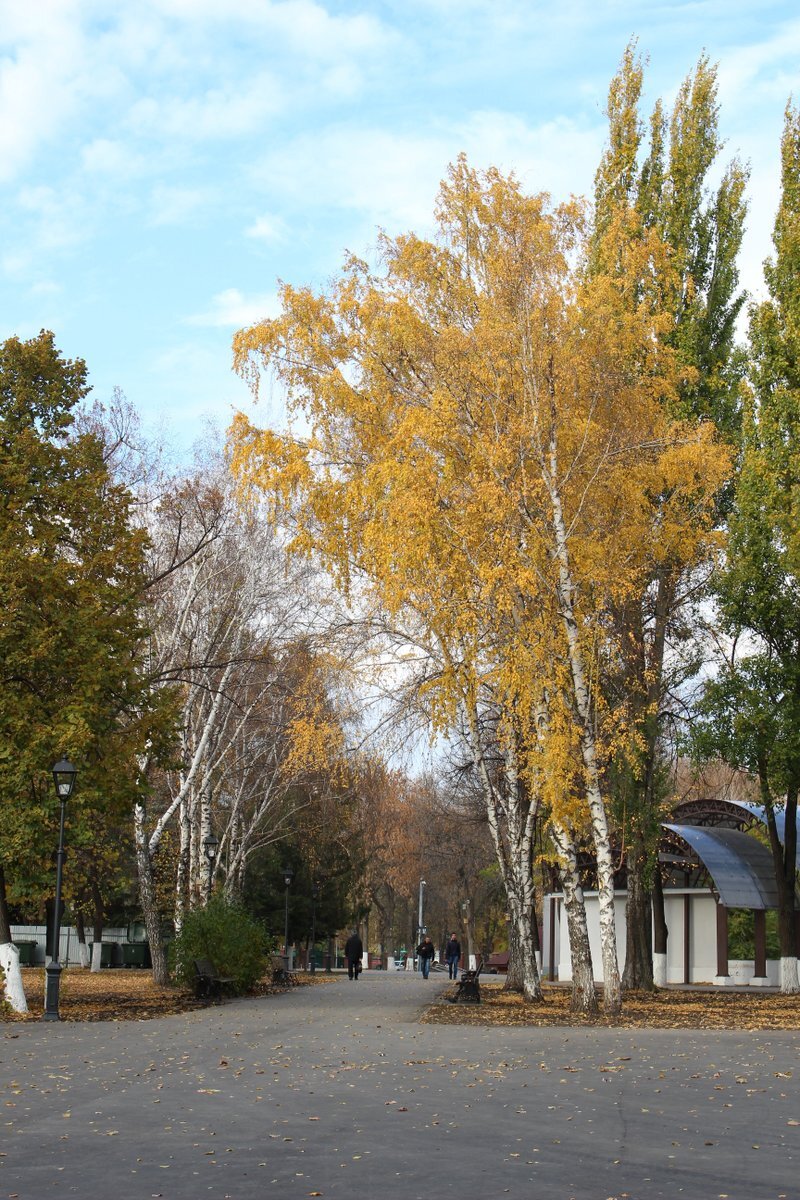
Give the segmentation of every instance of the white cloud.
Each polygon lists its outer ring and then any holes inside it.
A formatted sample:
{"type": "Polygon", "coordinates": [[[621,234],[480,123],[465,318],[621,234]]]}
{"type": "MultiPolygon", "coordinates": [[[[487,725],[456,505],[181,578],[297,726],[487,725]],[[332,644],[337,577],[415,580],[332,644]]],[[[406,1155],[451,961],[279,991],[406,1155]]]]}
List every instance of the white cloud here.
{"type": "Polygon", "coordinates": [[[41,297],[46,298],[58,295],[63,292],[63,286],[51,280],[42,280],[30,286],[30,294],[34,297],[41,297]]]}
{"type": "Polygon", "coordinates": [[[284,242],[288,235],[288,226],[282,218],[271,214],[262,214],[245,231],[245,235],[250,238],[270,243],[284,242]]]}
{"type": "Polygon", "coordinates": [[[247,135],[263,127],[264,123],[283,109],[285,98],[281,86],[269,73],[263,71],[250,81],[235,80],[188,97],[170,95],[158,99],[147,97],[134,104],[128,116],[128,125],[135,134],[194,141],[216,138],[222,139],[247,135]]]}
{"type": "Polygon", "coordinates": [[[99,137],[89,142],[82,150],[81,159],[84,169],[91,174],[97,176],[104,176],[116,182],[131,179],[141,175],[147,168],[147,161],[144,156],[138,153],[122,140],[99,137]]]}
{"type": "Polygon", "coordinates": [[[418,134],[340,125],[314,135],[304,135],[284,148],[268,155],[257,168],[258,180],[290,201],[317,206],[351,209],[393,232],[410,227],[420,230],[431,224],[435,192],[449,165],[463,149],[476,167],[495,165],[505,171],[514,170],[528,191],[550,190],[557,200],[591,189],[593,165],[597,162],[604,137],[603,125],[586,129],[565,118],[534,126],[513,115],[501,112],[478,112],[459,125],[434,127],[418,134]]]}
{"type": "Polygon", "coordinates": [[[183,225],[190,221],[197,214],[206,209],[213,200],[215,194],[210,188],[157,185],[153,190],[150,199],[151,214],[150,223],[155,226],[176,225],[183,225]]]}
{"type": "Polygon", "coordinates": [[[210,308],[205,312],[186,317],[184,324],[200,326],[221,327],[236,329],[251,325],[263,319],[276,316],[281,309],[276,292],[272,292],[246,297],[237,288],[229,288],[212,297],[210,308]]]}

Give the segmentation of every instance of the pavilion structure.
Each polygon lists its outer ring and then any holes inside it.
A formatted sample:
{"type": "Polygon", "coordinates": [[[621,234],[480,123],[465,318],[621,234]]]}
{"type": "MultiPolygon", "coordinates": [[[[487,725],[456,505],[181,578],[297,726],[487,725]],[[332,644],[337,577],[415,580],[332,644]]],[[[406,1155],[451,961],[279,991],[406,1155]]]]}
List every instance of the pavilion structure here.
{"type": "MultiPolygon", "coordinates": [[[[653,958],[654,979],[658,985],[704,983],[766,986],[778,983],[779,963],[766,958],[766,912],[779,906],[773,859],[767,841],[759,832],[767,828],[764,808],[749,802],[707,798],[683,802],[674,808],[669,821],[663,823],[659,850],[660,886],[655,888],[655,908],[661,907],[653,958]],[[728,915],[730,909],[747,909],[753,912],[755,952],[753,960],[732,962],[728,955],[728,915]]],[[[562,980],[571,978],[568,932],[562,894],[554,889],[546,898],[542,939],[544,976],[562,980]]],[[[582,864],[586,887],[585,893],[592,957],[596,974],[602,979],[597,896],[591,889],[594,864],[588,857],[582,864]]],[[[615,903],[618,947],[624,955],[626,880],[623,864],[615,877],[615,903]]],[[[782,812],[775,821],[782,841],[784,822],[782,812]]]]}

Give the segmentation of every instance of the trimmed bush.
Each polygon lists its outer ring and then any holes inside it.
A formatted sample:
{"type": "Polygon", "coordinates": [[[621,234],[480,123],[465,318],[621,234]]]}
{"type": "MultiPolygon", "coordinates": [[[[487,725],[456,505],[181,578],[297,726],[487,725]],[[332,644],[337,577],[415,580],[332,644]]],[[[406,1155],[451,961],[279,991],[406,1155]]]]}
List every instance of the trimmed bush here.
{"type": "Polygon", "coordinates": [[[213,897],[205,908],[199,908],[187,913],[180,933],[170,947],[171,967],[176,981],[189,988],[194,987],[195,977],[194,960],[207,958],[211,960],[220,976],[232,978],[237,992],[247,992],[263,976],[266,966],[265,957],[270,948],[269,939],[262,925],[256,922],[243,907],[226,902],[222,897],[213,897]]]}

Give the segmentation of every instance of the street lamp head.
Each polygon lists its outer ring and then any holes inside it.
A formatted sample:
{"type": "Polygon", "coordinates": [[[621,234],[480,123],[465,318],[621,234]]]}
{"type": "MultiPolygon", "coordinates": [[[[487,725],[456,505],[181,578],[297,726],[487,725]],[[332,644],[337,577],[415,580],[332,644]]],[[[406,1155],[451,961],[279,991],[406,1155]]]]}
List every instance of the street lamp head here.
{"type": "Polygon", "coordinates": [[[53,766],[52,771],[56,792],[60,800],[66,801],[72,793],[76,776],[78,771],[66,758],[62,758],[53,766]]]}
{"type": "Polygon", "coordinates": [[[316,900],[319,896],[320,889],[318,884],[316,882],[312,884],[311,893],[312,899],[316,900]]]}
{"type": "Polygon", "coordinates": [[[285,885],[288,890],[292,882],[294,874],[293,868],[289,866],[285,866],[283,870],[283,874],[285,885]]]}
{"type": "Polygon", "coordinates": [[[209,863],[213,863],[217,854],[219,846],[219,841],[212,833],[207,836],[203,842],[204,853],[209,863]]]}

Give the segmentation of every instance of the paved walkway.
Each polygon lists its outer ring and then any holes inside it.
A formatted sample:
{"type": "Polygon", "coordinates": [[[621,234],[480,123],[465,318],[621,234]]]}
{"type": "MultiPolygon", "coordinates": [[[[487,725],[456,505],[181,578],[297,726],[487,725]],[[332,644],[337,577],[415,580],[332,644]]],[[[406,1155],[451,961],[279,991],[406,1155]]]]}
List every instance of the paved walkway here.
{"type": "Polygon", "coordinates": [[[442,1196],[473,1200],[506,1196],[540,1200],[673,1199],[792,1200],[800,1195],[800,1066],[796,1033],[738,1034],[660,1031],[492,1029],[419,1025],[419,1010],[447,981],[373,972],[352,983],[346,980],[149,1022],[0,1025],[0,1200],[76,1196],[91,1200],[185,1200],[361,1196],[389,1200],[442,1196]]]}

